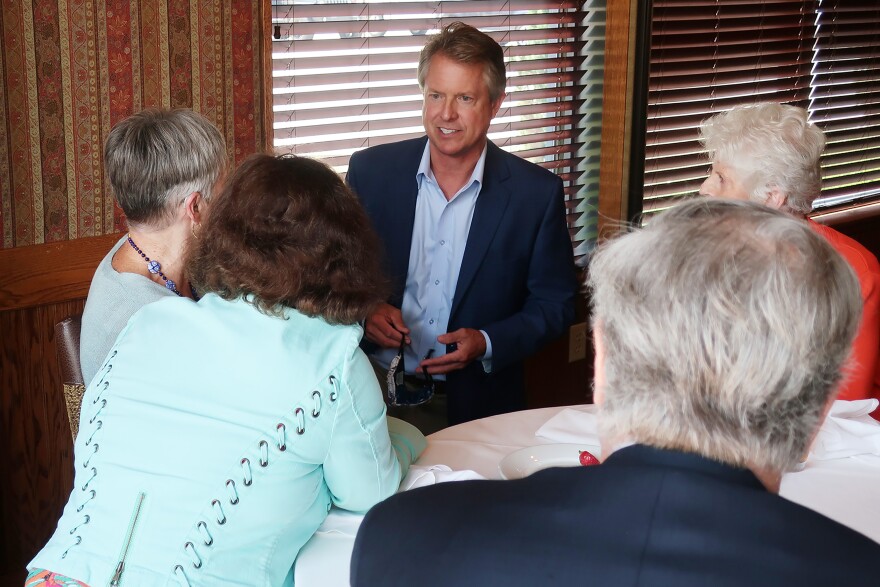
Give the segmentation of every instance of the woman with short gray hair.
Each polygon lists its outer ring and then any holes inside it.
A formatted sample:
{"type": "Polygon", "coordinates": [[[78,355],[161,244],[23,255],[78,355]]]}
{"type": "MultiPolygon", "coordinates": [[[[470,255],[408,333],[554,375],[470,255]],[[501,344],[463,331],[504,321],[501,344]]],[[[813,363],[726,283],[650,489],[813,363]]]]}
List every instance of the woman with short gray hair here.
{"type": "Polygon", "coordinates": [[[85,384],[93,378],[117,336],[133,313],[146,304],[168,296],[195,297],[184,272],[184,262],[189,238],[197,238],[204,210],[225,174],[227,155],[224,140],[217,128],[203,116],[190,110],[148,109],[124,119],[111,129],[105,145],[104,158],[106,174],[117,202],[125,214],[129,231],[108,253],[98,266],[91,284],[82,319],[80,360],[85,384]]]}
{"type": "MultiPolygon", "coordinates": [[[[858,276],[864,305],[862,322],[839,391],[839,399],[851,400],[880,397],[880,264],[875,256],[857,241],[827,226],[816,223],[807,217],[815,199],[821,194],[821,172],[820,159],[825,146],[823,131],[809,121],[807,111],[802,108],[779,103],[759,103],[754,105],[740,106],[714,116],[702,123],[700,139],[707,151],[712,164],[710,175],[701,186],[700,194],[723,198],[754,201],[803,219],[820,234],[847,260],[858,276]]],[[[872,415],[880,419],[880,409],[872,415]]]]}

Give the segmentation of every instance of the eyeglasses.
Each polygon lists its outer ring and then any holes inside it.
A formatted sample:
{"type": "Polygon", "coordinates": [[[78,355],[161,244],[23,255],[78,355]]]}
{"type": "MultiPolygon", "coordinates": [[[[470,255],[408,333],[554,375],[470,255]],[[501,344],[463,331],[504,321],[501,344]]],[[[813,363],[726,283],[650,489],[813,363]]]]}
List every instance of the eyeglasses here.
{"type": "MultiPolygon", "coordinates": [[[[416,406],[429,402],[433,397],[435,390],[433,378],[426,368],[421,368],[425,381],[421,382],[414,377],[407,381],[405,375],[404,353],[406,344],[404,336],[402,337],[398,353],[391,361],[386,378],[386,385],[389,404],[393,406],[416,406]]],[[[430,349],[424,359],[432,358],[434,349],[430,349]]]]}

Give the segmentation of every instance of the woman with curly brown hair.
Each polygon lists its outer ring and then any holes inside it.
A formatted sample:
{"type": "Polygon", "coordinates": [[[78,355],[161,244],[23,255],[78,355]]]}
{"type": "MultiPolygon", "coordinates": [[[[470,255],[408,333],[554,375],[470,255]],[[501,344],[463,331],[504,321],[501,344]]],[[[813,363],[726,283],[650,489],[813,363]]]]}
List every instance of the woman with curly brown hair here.
{"type": "Polygon", "coordinates": [[[75,453],[75,486],[53,537],[31,564],[32,574],[59,574],[89,584],[155,584],[174,577],[182,584],[290,585],[296,554],[326,517],[331,505],[362,512],[396,491],[406,469],[425,447],[424,437],[406,423],[386,419],[384,402],[370,363],[358,346],[363,331],[358,324],[384,296],[377,241],[358,202],[336,174],[320,162],[300,157],[256,155],[244,162],[212,204],[187,270],[195,288],[203,294],[197,303],[172,297],[142,308],[128,323],[85,395],[75,453]]]}

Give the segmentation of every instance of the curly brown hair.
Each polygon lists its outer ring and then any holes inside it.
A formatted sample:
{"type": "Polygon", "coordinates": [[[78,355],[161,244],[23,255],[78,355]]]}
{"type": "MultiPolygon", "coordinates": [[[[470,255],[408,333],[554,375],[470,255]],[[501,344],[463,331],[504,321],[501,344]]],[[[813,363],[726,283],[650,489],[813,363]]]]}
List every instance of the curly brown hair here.
{"type": "Polygon", "coordinates": [[[267,314],[282,315],[284,305],[309,316],[318,316],[333,324],[352,324],[364,319],[386,295],[387,287],[380,268],[379,242],[359,201],[331,168],[316,160],[290,155],[275,156],[258,154],[247,158],[230,178],[221,194],[211,204],[199,238],[188,262],[188,274],[194,287],[203,294],[212,292],[229,301],[242,297],[267,314]]]}

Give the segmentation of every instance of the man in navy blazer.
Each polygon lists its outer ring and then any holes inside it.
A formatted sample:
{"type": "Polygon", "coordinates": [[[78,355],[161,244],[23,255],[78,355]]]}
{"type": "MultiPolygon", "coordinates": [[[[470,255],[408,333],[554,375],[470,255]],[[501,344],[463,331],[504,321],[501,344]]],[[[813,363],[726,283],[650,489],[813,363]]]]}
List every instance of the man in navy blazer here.
{"type": "Polygon", "coordinates": [[[445,382],[449,424],[525,408],[522,360],[562,334],[573,320],[576,285],[572,248],[566,223],[562,180],[551,172],[499,149],[485,135],[504,98],[505,73],[502,49],[491,37],[463,23],[453,23],[432,38],[422,51],[417,75],[424,94],[423,119],[427,137],[368,148],[352,156],[346,180],[362,201],[384,245],[385,266],[392,283],[392,296],[365,323],[365,348],[382,368],[387,368],[403,338],[406,345],[405,363],[409,377],[421,377],[425,371],[445,382]]]}
{"type": "Polygon", "coordinates": [[[781,477],[803,457],[835,394],[860,318],[859,283],[843,258],[804,222],[751,201],[695,200],[664,213],[647,226],[600,248],[591,261],[590,274],[596,354],[595,385],[603,463],[599,466],[546,469],[522,480],[451,482],[400,493],[372,508],[358,530],[351,563],[351,586],[453,585],[663,587],[876,585],[880,545],[822,515],[777,496],[781,477]]]}

